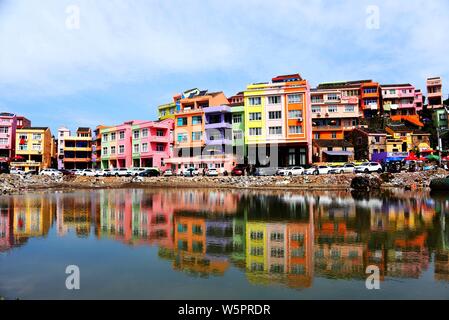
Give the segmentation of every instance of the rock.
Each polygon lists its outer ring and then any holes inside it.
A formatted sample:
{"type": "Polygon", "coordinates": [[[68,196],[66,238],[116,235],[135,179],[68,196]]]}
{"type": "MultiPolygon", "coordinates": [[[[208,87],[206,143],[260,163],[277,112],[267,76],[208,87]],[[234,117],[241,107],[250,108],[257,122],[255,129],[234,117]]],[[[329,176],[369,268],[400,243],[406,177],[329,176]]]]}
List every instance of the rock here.
{"type": "Polygon", "coordinates": [[[382,182],[380,178],[373,176],[357,176],[352,179],[351,184],[351,188],[355,190],[362,191],[368,191],[380,189],[382,182]]]}

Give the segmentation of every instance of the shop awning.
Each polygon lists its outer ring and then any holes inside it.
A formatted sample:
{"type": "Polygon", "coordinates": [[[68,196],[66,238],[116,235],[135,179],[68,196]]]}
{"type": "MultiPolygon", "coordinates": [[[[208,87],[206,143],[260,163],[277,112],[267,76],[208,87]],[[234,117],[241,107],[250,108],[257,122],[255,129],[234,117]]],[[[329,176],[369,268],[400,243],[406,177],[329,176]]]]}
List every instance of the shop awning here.
{"type": "Polygon", "coordinates": [[[353,154],[353,152],[347,151],[322,151],[326,154],[332,156],[352,156],[353,154]]]}

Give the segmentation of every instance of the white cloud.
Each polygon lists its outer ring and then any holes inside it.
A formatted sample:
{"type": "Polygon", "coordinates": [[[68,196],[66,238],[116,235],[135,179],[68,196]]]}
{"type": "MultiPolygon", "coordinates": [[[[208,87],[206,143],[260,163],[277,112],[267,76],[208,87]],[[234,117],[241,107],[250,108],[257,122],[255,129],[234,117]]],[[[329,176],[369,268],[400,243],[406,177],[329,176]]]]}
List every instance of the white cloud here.
{"type": "Polygon", "coordinates": [[[137,81],[154,81],[166,75],[188,74],[200,73],[210,78],[217,73],[234,73],[235,88],[243,89],[247,81],[263,81],[273,74],[299,71],[314,84],[318,82],[359,78],[374,78],[381,82],[404,81],[413,82],[422,87],[426,76],[441,75],[449,80],[449,64],[447,60],[449,41],[449,20],[445,15],[449,10],[449,5],[445,0],[424,1],[388,0],[366,1],[308,1],[286,0],[277,1],[247,0],[210,1],[78,0],[44,0],[40,1],[8,0],[0,3],[0,94],[20,96],[73,94],[80,91],[98,89],[106,90],[113,84],[137,81]],[[65,10],[69,4],[78,5],[81,11],[80,30],[68,30],[64,24],[67,17],[65,10]],[[380,9],[380,30],[366,29],[366,5],[378,5],[380,9]]]}

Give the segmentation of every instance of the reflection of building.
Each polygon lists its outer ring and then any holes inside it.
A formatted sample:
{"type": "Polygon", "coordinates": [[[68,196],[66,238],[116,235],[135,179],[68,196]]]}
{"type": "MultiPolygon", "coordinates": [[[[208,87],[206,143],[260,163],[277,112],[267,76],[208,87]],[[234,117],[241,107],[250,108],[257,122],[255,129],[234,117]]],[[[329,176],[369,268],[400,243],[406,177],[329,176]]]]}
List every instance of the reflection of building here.
{"type": "Polygon", "coordinates": [[[6,251],[11,248],[14,243],[13,240],[13,233],[11,220],[13,216],[14,209],[12,200],[8,197],[4,197],[6,198],[0,199],[0,252],[6,251]]]}
{"type": "Polygon", "coordinates": [[[436,280],[449,281],[449,250],[445,249],[447,250],[438,250],[435,255],[435,278],[436,280]]]}
{"type": "Polygon", "coordinates": [[[90,233],[91,220],[93,215],[91,211],[92,209],[92,200],[89,193],[81,192],[82,193],[56,194],[56,222],[58,235],[65,235],[70,230],[75,230],[76,234],[81,237],[87,237],[90,233]]]}
{"type": "Polygon", "coordinates": [[[42,194],[43,195],[21,196],[14,197],[14,220],[13,224],[14,238],[14,242],[21,242],[26,239],[32,237],[38,237],[47,235],[51,225],[53,215],[55,214],[55,205],[52,200],[48,198],[48,195],[42,194]]]}
{"type": "Polygon", "coordinates": [[[268,284],[272,282],[278,282],[283,283],[288,286],[298,288],[311,286],[313,275],[313,224],[296,222],[282,223],[253,221],[249,221],[246,226],[246,268],[249,281],[259,284],[268,284]]]}
{"type": "Polygon", "coordinates": [[[174,264],[174,268],[194,275],[206,276],[209,275],[223,275],[229,266],[229,262],[227,258],[213,256],[206,253],[207,246],[206,235],[206,220],[203,218],[180,216],[176,216],[174,220],[174,229],[175,251],[176,251],[174,264]]]}

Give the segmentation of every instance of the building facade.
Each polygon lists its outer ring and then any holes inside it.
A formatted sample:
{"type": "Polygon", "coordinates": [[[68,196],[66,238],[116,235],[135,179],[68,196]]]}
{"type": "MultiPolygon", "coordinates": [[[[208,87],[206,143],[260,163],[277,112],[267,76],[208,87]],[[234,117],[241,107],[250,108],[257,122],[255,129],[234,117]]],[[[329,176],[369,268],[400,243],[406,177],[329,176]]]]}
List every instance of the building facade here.
{"type": "Polygon", "coordinates": [[[16,161],[11,162],[11,167],[18,168],[26,171],[33,170],[39,171],[43,169],[51,167],[52,159],[52,137],[50,129],[47,127],[31,127],[29,128],[17,129],[16,136],[16,161]]]}
{"type": "Polygon", "coordinates": [[[0,162],[7,162],[15,157],[16,140],[17,120],[17,116],[12,113],[2,112],[0,115],[0,162]]]}
{"type": "Polygon", "coordinates": [[[244,93],[244,116],[245,138],[249,163],[264,166],[285,166],[304,165],[310,163],[312,159],[312,123],[310,111],[310,88],[308,82],[298,74],[275,77],[270,83],[253,84],[249,85],[244,93]]]}
{"type": "Polygon", "coordinates": [[[172,149],[173,133],[173,119],[167,119],[159,122],[147,121],[129,121],[117,126],[107,127],[100,129],[101,139],[101,165],[102,169],[117,168],[144,167],[156,167],[160,169],[167,169],[165,161],[171,158],[173,153],[172,149]]]}
{"type": "Polygon", "coordinates": [[[428,107],[432,109],[438,109],[443,107],[443,99],[442,82],[442,78],[440,77],[431,77],[433,78],[428,78],[426,82],[427,91],[428,107]]]}
{"type": "Polygon", "coordinates": [[[395,121],[401,121],[405,120],[413,123],[419,126],[424,126],[424,124],[420,121],[418,113],[422,110],[423,102],[423,97],[420,90],[416,90],[414,86],[410,84],[387,84],[381,85],[382,99],[382,105],[383,113],[391,116],[391,119],[395,121]]]}
{"type": "MultiPolygon", "coordinates": [[[[91,128],[81,127],[77,129],[77,130],[75,135],[71,135],[69,130],[68,135],[63,136],[63,145],[58,146],[58,167],[59,165],[59,160],[62,160],[62,169],[86,169],[92,167],[92,133],[91,128]],[[63,152],[61,158],[60,152],[63,152]]],[[[60,131],[59,133],[67,134],[67,131],[60,131]]]]}

